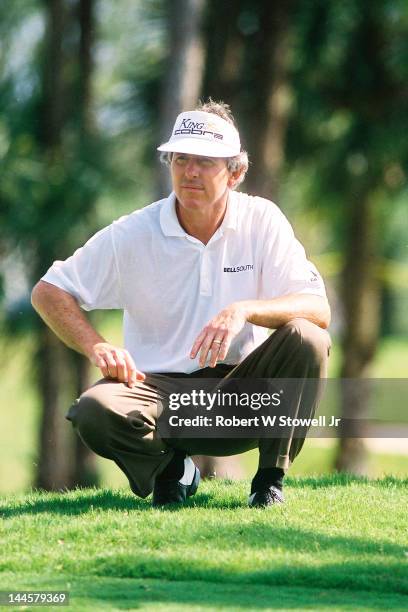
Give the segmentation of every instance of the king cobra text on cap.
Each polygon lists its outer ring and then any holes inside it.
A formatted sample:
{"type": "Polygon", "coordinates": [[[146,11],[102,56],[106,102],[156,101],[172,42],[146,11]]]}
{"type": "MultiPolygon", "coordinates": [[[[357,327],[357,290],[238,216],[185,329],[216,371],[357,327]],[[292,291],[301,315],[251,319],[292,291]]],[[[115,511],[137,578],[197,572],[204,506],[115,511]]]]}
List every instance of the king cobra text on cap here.
{"type": "Polygon", "coordinates": [[[232,157],[240,153],[240,140],[238,131],[233,125],[217,115],[201,111],[190,111],[179,114],[174,125],[170,140],[158,147],[159,151],[175,152],[213,157],[232,157]]]}

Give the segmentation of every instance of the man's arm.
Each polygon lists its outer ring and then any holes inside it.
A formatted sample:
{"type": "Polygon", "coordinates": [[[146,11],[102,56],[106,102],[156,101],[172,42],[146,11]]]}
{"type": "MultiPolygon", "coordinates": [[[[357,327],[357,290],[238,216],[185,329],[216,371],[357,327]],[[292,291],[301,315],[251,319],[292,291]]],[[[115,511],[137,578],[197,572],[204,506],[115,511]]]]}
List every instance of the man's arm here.
{"type": "Polygon", "coordinates": [[[330,309],[327,299],[318,295],[293,293],[288,295],[268,300],[256,300],[240,301],[232,304],[221,311],[207,324],[198,336],[193,345],[190,356],[193,360],[200,351],[199,365],[204,368],[209,351],[211,351],[210,367],[215,367],[216,363],[225,359],[233,338],[239,333],[247,322],[273,329],[280,327],[295,318],[304,318],[325,329],[327,328],[330,322],[330,309]]]}
{"type": "Polygon", "coordinates": [[[245,311],[247,321],[253,324],[273,329],[280,327],[295,318],[303,318],[308,320],[325,329],[329,326],[331,317],[330,307],[326,298],[317,295],[309,294],[291,294],[269,300],[253,300],[238,302],[245,311]]]}
{"type": "Polygon", "coordinates": [[[144,380],[145,375],[138,371],[130,354],[125,350],[110,344],[95,330],[86,317],[73,296],[60,288],[41,280],[34,287],[31,297],[32,305],[44,321],[67,346],[86,356],[94,365],[100,369],[104,377],[117,379],[121,382],[126,382],[132,387],[137,379],[144,380]]]}

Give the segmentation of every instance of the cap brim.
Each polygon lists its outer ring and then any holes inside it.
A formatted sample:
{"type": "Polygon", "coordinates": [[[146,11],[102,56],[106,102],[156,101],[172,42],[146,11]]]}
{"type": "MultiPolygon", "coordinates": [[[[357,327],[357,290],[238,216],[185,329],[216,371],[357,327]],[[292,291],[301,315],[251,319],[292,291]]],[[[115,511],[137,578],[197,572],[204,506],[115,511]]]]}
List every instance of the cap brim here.
{"type": "Polygon", "coordinates": [[[217,142],[210,142],[197,138],[195,139],[191,137],[184,139],[179,139],[165,143],[157,148],[158,151],[183,153],[211,157],[232,157],[239,154],[240,151],[217,142]]]}

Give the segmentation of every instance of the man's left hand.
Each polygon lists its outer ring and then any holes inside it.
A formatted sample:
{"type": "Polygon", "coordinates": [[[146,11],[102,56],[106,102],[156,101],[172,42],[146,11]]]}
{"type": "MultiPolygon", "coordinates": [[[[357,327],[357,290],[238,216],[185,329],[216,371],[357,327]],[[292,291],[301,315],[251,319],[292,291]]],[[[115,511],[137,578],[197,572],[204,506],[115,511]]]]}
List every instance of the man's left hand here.
{"type": "Polygon", "coordinates": [[[247,320],[246,312],[243,305],[239,303],[234,303],[219,312],[204,328],[197,337],[194,343],[189,358],[194,359],[200,352],[199,363],[201,368],[205,367],[210,350],[211,356],[209,364],[210,367],[215,367],[217,362],[225,359],[232,341],[235,336],[242,330],[247,320]]]}

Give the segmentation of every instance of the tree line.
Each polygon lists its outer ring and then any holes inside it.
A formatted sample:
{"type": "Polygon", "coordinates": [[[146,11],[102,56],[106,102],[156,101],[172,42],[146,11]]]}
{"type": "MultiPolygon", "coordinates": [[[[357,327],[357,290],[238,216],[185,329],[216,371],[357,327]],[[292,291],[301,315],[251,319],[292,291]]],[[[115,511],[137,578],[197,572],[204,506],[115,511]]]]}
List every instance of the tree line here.
{"type": "MultiPolygon", "coordinates": [[[[403,258],[404,229],[393,220],[402,217],[408,155],[407,132],[408,9],[402,0],[346,0],[341,3],[331,0],[250,0],[231,0],[226,4],[211,0],[153,0],[148,3],[126,0],[26,0],[2,2],[0,13],[2,80],[0,88],[0,153],[3,178],[0,187],[0,253],[17,253],[24,263],[28,285],[33,285],[55,259],[65,258],[108,220],[109,213],[103,210],[108,195],[113,202],[146,203],[169,192],[168,176],[156,160],[155,147],[166,138],[177,113],[192,108],[200,97],[220,99],[232,105],[252,164],[244,187],[248,192],[276,200],[284,210],[291,205],[291,194],[304,218],[319,219],[319,249],[337,253],[335,287],[341,312],[342,378],[367,377],[381,334],[394,328],[392,315],[396,292],[386,262],[403,258]]],[[[41,404],[36,485],[50,490],[96,483],[98,477],[92,457],[66,426],[62,417],[70,401],[89,385],[89,366],[85,359],[67,350],[28,308],[23,318],[3,317],[11,334],[27,328],[36,340],[33,370],[41,404]]],[[[335,465],[339,470],[362,471],[366,452],[357,430],[340,441],[335,465]]],[[[341,403],[344,416],[363,414],[365,398],[344,395],[341,403]]]]}

